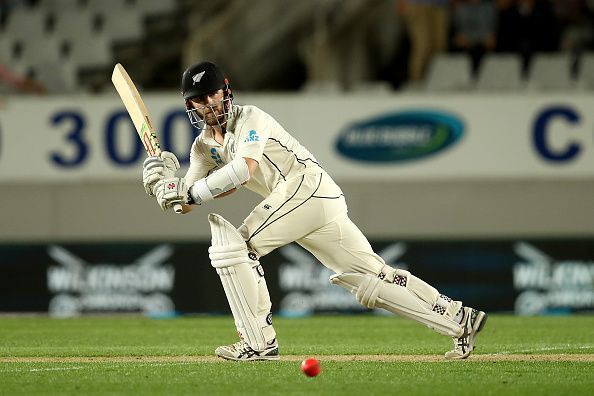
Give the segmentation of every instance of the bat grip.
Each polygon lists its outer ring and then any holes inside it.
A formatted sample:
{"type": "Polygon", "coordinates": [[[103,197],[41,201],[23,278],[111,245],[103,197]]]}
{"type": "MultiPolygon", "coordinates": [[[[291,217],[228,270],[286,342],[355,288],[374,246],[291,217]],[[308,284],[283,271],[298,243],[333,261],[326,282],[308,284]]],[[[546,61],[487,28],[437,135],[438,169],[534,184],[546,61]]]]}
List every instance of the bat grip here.
{"type": "MultiPolygon", "coordinates": [[[[174,204],[173,208],[175,213],[180,214],[183,212],[183,208],[181,204],[177,203],[178,204],[174,204]]],[[[175,176],[175,172],[172,172],[166,171],[164,176],[167,177],[173,177],[175,176]]],[[[161,157],[161,153],[159,153],[159,157],[161,157]]]]}

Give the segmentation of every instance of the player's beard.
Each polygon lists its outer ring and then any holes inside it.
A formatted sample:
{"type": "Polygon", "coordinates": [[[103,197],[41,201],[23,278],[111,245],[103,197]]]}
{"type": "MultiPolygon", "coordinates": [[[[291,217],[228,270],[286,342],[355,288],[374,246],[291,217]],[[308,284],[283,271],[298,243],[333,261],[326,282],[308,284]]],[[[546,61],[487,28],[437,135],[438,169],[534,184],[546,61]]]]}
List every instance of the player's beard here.
{"type": "Polygon", "coordinates": [[[205,111],[203,119],[206,124],[211,127],[222,126],[225,124],[225,118],[222,109],[222,105],[221,104],[211,107],[205,111]]]}

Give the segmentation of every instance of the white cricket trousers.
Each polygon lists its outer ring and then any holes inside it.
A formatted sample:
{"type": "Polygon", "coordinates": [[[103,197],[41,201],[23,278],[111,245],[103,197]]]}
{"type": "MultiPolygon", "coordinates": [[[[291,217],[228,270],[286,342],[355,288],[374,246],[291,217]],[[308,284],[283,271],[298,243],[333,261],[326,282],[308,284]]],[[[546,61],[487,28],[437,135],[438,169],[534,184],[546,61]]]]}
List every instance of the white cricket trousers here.
{"type": "Polygon", "coordinates": [[[239,231],[246,241],[250,249],[263,256],[275,249],[295,241],[310,252],[323,264],[336,273],[353,272],[378,275],[385,263],[382,258],[374,253],[367,239],[355,224],[349,219],[344,195],[339,187],[326,172],[322,171],[312,174],[304,174],[279,183],[272,193],[255,208],[239,227],[239,231]]]}

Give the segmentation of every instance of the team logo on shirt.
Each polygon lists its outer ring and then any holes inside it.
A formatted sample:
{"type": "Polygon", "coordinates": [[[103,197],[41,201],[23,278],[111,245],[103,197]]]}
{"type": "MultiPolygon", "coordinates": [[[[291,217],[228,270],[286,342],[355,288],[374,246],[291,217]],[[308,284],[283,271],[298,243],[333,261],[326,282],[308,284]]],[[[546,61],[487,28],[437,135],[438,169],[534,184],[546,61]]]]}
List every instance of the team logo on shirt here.
{"type": "Polygon", "coordinates": [[[248,136],[244,139],[244,143],[253,142],[258,142],[260,141],[260,137],[259,136],[255,130],[251,130],[248,132],[248,136]]]}

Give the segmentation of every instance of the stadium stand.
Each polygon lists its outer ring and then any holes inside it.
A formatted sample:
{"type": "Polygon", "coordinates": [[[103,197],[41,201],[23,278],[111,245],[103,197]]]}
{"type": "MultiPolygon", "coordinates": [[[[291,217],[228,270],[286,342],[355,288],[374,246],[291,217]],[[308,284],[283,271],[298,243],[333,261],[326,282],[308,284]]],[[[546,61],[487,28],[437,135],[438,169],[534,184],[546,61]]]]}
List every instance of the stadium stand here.
{"type": "MultiPolygon", "coordinates": [[[[82,7],[82,3],[81,0],[40,0],[38,4],[39,8],[48,12],[73,10],[82,7]]],[[[103,2],[95,2],[98,3],[105,3],[103,2]]]]}
{"type": "Polygon", "coordinates": [[[465,90],[471,89],[473,85],[472,74],[472,65],[469,56],[465,54],[451,54],[443,53],[435,56],[431,62],[425,82],[424,89],[430,91],[465,90]]]}
{"type": "MultiPolygon", "coordinates": [[[[32,0],[20,2],[21,6],[3,10],[3,23],[0,38],[0,61],[12,70],[39,79],[49,74],[44,68],[55,71],[63,83],[47,80],[50,92],[99,92],[110,89],[110,67],[116,62],[123,62],[141,86],[153,90],[177,88],[180,73],[192,60],[206,58],[225,65],[237,89],[257,91],[276,90],[301,90],[306,92],[360,91],[372,88],[374,92],[385,92],[406,85],[406,68],[409,46],[403,21],[395,12],[393,2],[388,0],[304,0],[291,3],[290,13],[285,2],[262,0],[213,0],[206,2],[191,0],[32,0]]],[[[444,91],[459,90],[468,91],[532,89],[537,90],[594,89],[592,49],[587,42],[571,52],[536,52],[522,63],[523,70],[518,70],[518,53],[487,53],[474,79],[465,53],[442,53],[433,58],[422,84],[422,89],[444,91]]]]}
{"type": "Polygon", "coordinates": [[[24,7],[13,10],[9,16],[3,31],[3,34],[14,40],[29,41],[43,39],[47,31],[48,19],[48,14],[42,9],[38,8],[26,8],[24,7]]]}
{"type": "Polygon", "coordinates": [[[585,52],[580,56],[578,64],[578,70],[575,84],[576,88],[583,90],[594,90],[594,52],[585,52]]]}
{"type": "Polygon", "coordinates": [[[476,89],[480,91],[490,91],[494,90],[503,91],[510,91],[522,89],[524,82],[522,76],[522,59],[518,54],[506,53],[489,53],[483,58],[478,74],[476,85],[476,89]]]}
{"type": "Polygon", "coordinates": [[[572,54],[568,53],[537,53],[533,55],[528,75],[527,88],[535,90],[568,90],[572,88],[574,84],[573,77],[573,71],[574,58],[572,54]]]}

